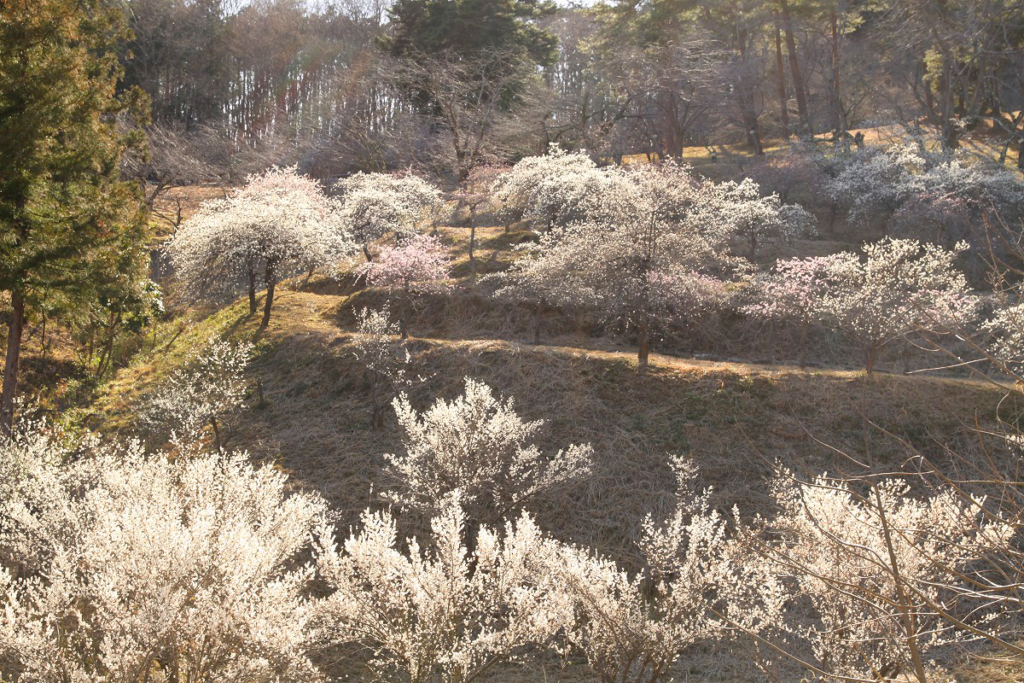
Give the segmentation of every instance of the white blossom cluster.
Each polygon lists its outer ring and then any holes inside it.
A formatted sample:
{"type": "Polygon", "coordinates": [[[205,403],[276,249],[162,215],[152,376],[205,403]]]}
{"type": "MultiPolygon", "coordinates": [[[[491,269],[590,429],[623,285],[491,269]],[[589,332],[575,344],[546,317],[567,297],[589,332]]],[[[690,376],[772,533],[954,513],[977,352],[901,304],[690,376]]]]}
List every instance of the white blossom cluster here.
{"type": "MultiPolygon", "coordinates": [[[[504,527],[504,534],[483,526],[476,534],[474,551],[466,549],[467,521],[456,494],[441,507],[432,522],[430,545],[423,549],[415,539],[409,539],[405,553],[398,546],[395,519],[388,513],[364,513],[362,529],[346,540],[341,551],[331,542],[319,548],[317,569],[332,592],[322,607],[334,640],[357,642],[371,649],[374,656],[370,663],[378,680],[435,681],[471,681],[498,661],[514,659],[528,647],[549,644],[571,619],[573,604],[543,567],[555,544],[539,530],[527,514],[504,527]]],[[[332,538],[330,530],[320,538],[332,538]]]]}
{"type": "Polygon", "coordinates": [[[1017,303],[1004,306],[996,310],[991,319],[982,324],[982,328],[991,338],[987,351],[996,361],[1004,367],[1008,374],[1019,376],[1024,372],[1024,304],[1017,303]]]}
{"type": "Polygon", "coordinates": [[[447,207],[438,188],[422,178],[411,174],[401,175],[378,173],[358,173],[338,182],[333,188],[340,200],[338,217],[344,227],[364,249],[368,251],[368,245],[391,233],[405,238],[416,234],[418,226],[428,219],[439,220],[445,215],[447,207]]]}
{"type": "Polygon", "coordinates": [[[352,250],[352,243],[335,201],[327,197],[315,181],[299,174],[294,167],[273,169],[248,177],[246,185],[225,199],[204,202],[197,213],[184,222],[166,247],[178,278],[192,294],[201,294],[214,289],[233,291],[247,283],[252,290],[259,275],[269,286],[283,278],[300,272],[323,268],[330,269],[352,250]]]}
{"type": "Polygon", "coordinates": [[[201,442],[202,431],[208,425],[213,427],[219,445],[217,419],[241,406],[247,387],[245,372],[254,347],[249,343],[237,343],[211,338],[204,349],[161,384],[147,402],[140,416],[140,423],[148,430],[169,440],[180,449],[193,447],[201,442]]]}
{"type": "Polygon", "coordinates": [[[985,211],[997,212],[1004,220],[1013,220],[1024,215],[1024,184],[1017,173],[1002,166],[977,161],[970,164],[964,157],[926,151],[919,145],[895,145],[884,150],[866,149],[853,154],[841,163],[838,174],[826,184],[826,190],[836,202],[849,208],[852,219],[861,220],[879,214],[892,218],[894,225],[901,226],[913,236],[922,229],[922,224],[939,224],[935,238],[943,239],[968,237],[960,225],[978,217],[985,211]],[[957,228],[959,234],[947,234],[957,228]]]}
{"type": "MultiPolygon", "coordinates": [[[[783,471],[774,484],[774,498],[781,511],[763,535],[763,571],[771,578],[793,577],[787,599],[795,611],[809,607],[811,621],[802,625],[797,619],[780,624],[796,639],[806,642],[818,667],[836,676],[888,680],[903,675],[917,675],[915,669],[930,661],[938,648],[969,636],[951,617],[956,589],[970,563],[992,548],[1006,547],[1016,530],[998,517],[985,516],[985,499],[967,499],[950,488],[922,498],[913,494],[907,481],[889,479],[858,486],[823,475],[807,483],[797,482],[790,472],[783,471]]],[[[770,581],[754,583],[776,593],[783,584],[770,581]]]]}
{"type": "Polygon", "coordinates": [[[401,395],[394,404],[403,438],[403,452],[385,455],[388,473],[396,484],[391,496],[394,502],[404,507],[434,513],[441,503],[457,492],[463,507],[475,522],[497,523],[521,509],[524,504],[539,493],[586,476],[590,470],[592,451],[590,445],[573,445],[552,455],[543,454],[531,441],[543,425],[542,421],[525,421],[515,412],[513,399],[498,400],[486,384],[467,377],[464,394],[449,402],[441,398],[422,414],[412,407],[407,396],[401,395]]]}
{"type": "Polygon", "coordinates": [[[271,466],[253,467],[244,455],[213,454],[173,460],[144,454],[138,444],[103,448],[72,461],[45,435],[35,434],[0,446],[0,459],[7,474],[12,458],[22,463],[17,477],[4,483],[11,494],[0,501],[0,671],[16,680],[86,683],[100,681],[317,681],[320,676],[307,656],[313,635],[313,605],[305,595],[313,569],[298,562],[326,509],[318,497],[285,492],[285,477],[271,466]]]}
{"type": "Polygon", "coordinates": [[[750,314],[799,322],[804,328],[814,322],[842,331],[862,348],[866,368],[870,373],[883,347],[917,331],[939,334],[957,330],[974,321],[979,303],[955,261],[968,245],[960,244],[953,250],[912,240],[886,238],[877,242],[863,244],[863,257],[853,252],[841,252],[825,257],[779,261],[772,273],[760,276],[756,281],[758,301],[741,309],[750,314]]]}
{"type": "MultiPolygon", "coordinates": [[[[787,649],[820,671],[834,676],[891,678],[910,673],[944,644],[964,638],[963,619],[985,626],[953,599],[970,583],[970,564],[990,548],[1009,548],[1019,529],[990,511],[985,500],[942,489],[928,495],[912,494],[906,483],[887,481],[858,486],[824,477],[802,484],[783,472],[772,490],[779,515],[744,526],[735,510],[732,525],[712,507],[709,491],[696,492],[694,467],[682,458],[672,460],[678,483],[675,509],[665,519],[644,521],[639,546],[642,566],[633,572],[592,550],[556,541],[539,529],[526,511],[512,522],[481,523],[463,497],[474,493],[474,484],[436,489],[430,538],[399,541],[393,513],[366,511],[360,526],[339,546],[324,503],[316,494],[286,493],[285,476],[272,467],[254,467],[240,454],[146,455],[138,444],[106,448],[37,424],[0,445],[0,666],[27,681],[286,681],[323,679],[314,663],[322,650],[368,652],[375,677],[411,681],[470,681],[499,661],[518,661],[543,649],[582,654],[601,680],[659,683],[672,679],[679,657],[746,634],[787,649]]],[[[421,420],[400,403],[419,440],[456,446],[512,443],[529,470],[536,449],[518,446],[533,430],[479,384],[466,387],[472,397],[438,405],[421,420]],[[472,405],[485,417],[469,422],[472,405]]],[[[575,462],[575,476],[586,472],[586,461],[575,462]]]]}
{"type": "Polygon", "coordinates": [[[586,216],[586,204],[593,194],[600,191],[610,180],[608,174],[599,169],[585,151],[568,153],[553,144],[546,155],[527,157],[518,162],[511,170],[499,176],[492,186],[494,197],[503,207],[508,219],[521,219],[529,221],[533,226],[548,230],[580,220],[586,216]]]}

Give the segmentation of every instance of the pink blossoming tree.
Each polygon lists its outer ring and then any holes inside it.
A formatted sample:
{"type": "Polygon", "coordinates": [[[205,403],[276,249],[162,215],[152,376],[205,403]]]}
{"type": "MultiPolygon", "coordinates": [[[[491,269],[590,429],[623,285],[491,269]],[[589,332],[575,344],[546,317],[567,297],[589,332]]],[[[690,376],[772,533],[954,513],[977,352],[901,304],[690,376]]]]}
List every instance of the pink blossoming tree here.
{"type": "Polygon", "coordinates": [[[430,236],[418,235],[398,244],[384,248],[377,259],[363,265],[359,271],[366,279],[367,284],[387,288],[391,299],[398,301],[399,325],[402,339],[407,339],[409,321],[415,296],[440,287],[449,274],[450,257],[438,238],[430,236]]]}

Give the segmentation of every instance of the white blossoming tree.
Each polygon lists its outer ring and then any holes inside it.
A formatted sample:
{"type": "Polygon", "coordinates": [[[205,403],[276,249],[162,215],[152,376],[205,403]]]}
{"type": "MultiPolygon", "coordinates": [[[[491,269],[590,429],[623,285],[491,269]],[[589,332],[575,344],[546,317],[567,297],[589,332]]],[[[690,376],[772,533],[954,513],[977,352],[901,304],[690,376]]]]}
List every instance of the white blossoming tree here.
{"type": "Polygon", "coordinates": [[[444,287],[443,280],[449,277],[450,256],[438,237],[417,235],[384,248],[377,259],[363,264],[359,271],[369,285],[385,287],[399,311],[399,327],[402,339],[406,339],[415,296],[444,287]]]}
{"type": "Polygon", "coordinates": [[[917,331],[926,331],[937,334],[959,327],[972,320],[976,311],[976,298],[972,295],[964,275],[955,265],[956,257],[967,245],[960,245],[953,251],[915,241],[886,238],[878,242],[863,245],[864,259],[849,251],[834,255],[828,262],[828,285],[818,300],[817,308],[824,321],[843,332],[862,348],[866,373],[871,373],[882,349],[891,342],[917,331]]]}
{"type": "Polygon", "coordinates": [[[335,202],[328,198],[314,180],[300,175],[295,168],[275,168],[248,178],[246,185],[225,199],[205,202],[196,214],[185,221],[166,246],[177,276],[190,294],[197,295],[216,289],[234,292],[242,282],[247,287],[251,314],[256,312],[257,281],[261,274],[267,291],[260,329],[269,324],[276,284],[283,278],[302,272],[332,266],[351,251],[351,242],[343,227],[335,202]]]}
{"type": "Polygon", "coordinates": [[[340,198],[339,218],[345,227],[362,248],[368,262],[372,259],[370,244],[390,234],[406,237],[415,235],[420,224],[428,219],[436,220],[445,214],[447,207],[438,188],[422,178],[410,174],[359,173],[339,181],[333,188],[340,198]]]}
{"type": "Polygon", "coordinates": [[[882,216],[885,231],[894,226],[903,236],[949,243],[971,237],[971,224],[977,222],[985,211],[994,211],[1010,222],[1024,215],[1024,187],[1019,174],[1002,166],[976,160],[968,162],[964,157],[926,151],[921,145],[904,144],[890,147],[884,150],[868,149],[855,153],[841,162],[839,173],[826,184],[826,190],[837,203],[848,208],[853,220],[863,220],[875,216],[882,216]]]}
{"type": "Polygon", "coordinates": [[[540,299],[556,305],[594,309],[609,321],[637,332],[639,369],[646,368],[653,337],[671,321],[697,322],[725,300],[725,286],[718,276],[729,273],[742,263],[728,256],[728,242],[732,235],[720,222],[695,221],[695,210],[702,195],[701,187],[683,168],[669,164],[630,171],[612,171],[602,192],[586,197],[588,221],[549,232],[526,256],[530,260],[510,272],[511,286],[540,295],[540,299]]]}
{"type": "Polygon", "coordinates": [[[522,219],[527,220],[534,226],[549,230],[557,226],[562,226],[584,217],[589,195],[603,186],[608,179],[607,174],[597,166],[584,151],[568,153],[553,144],[546,155],[527,157],[518,162],[511,170],[499,176],[492,186],[492,192],[506,214],[506,220],[522,219]]]}
{"type": "Polygon", "coordinates": [[[0,502],[0,670],[17,680],[122,682],[151,680],[213,682],[228,680],[264,681],[320,679],[307,654],[317,638],[307,594],[313,569],[300,563],[326,508],[316,495],[286,492],[285,476],[271,466],[254,467],[241,455],[214,454],[174,460],[143,454],[137,445],[103,448],[69,462],[64,449],[46,434],[36,433],[0,444],[0,470],[18,475],[4,484],[7,493],[0,502]]]}
{"type": "Polygon", "coordinates": [[[201,433],[207,424],[212,428],[217,450],[223,446],[218,419],[241,405],[247,388],[245,372],[254,347],[249,343],[234,344],[224,340],[210,339],[206,347],[183,367],[170,375],[149,399],[142,412],[140,421],[148,430],[168,438],[182,453],[201,444],[201,433]]]}
{"type": "MultiPolygon", "coordinates": [[[[430,544],[425,549],[413,538],[404,552],[398,547],[395,519],[388,513],[364,513],[361,530],[351,536],[340,550],[330,541],[319,547],[317,567],[331,592],[322,608],[322,616],[330,625],[334,641],[361,643],[374,654],[370,665],[374,679],[429,683],[433,681],[464,683],[475,680],[497,662],[523,657],[529,645],[546,645],[572,618],[572,603],[541,568],[553,544],[526,515],[500,529],[479,528],[472,553],[465,545],[466,519],[455,495],[443,506],[433,520],[430,544]]],[[[320,536],[329,540],[330,530],[320,536]]]]}
{"type": "Polygon", "coordinates": [[[521,509],[531,498],[544,491],[578,479],[589,473],[592,453],[590,445],[574,445],[548,456],[531,442],[543,425],[542,421],[525,422],[515,411],[512,399],[498,400],[486,384],[467,378],[464,394],[450,402],[440,399],[422,414],[413,409],[407,397],[399,396],[394,405],[403,434],[403,452],[386,455],[387,472],[395,483],[390,499],[401,506],[430,513],[436,512],[452,493],[459,491],[462,506],[473,524],[496,524],[521,509]]]}
{"type": "Polygon", "coordinates": [[[382,429],[384,425],[384,413],[399,390],[409,382],[407,371],[410,361],[410,354],[401,339],[399,325],[391,319],[390,309],[386,307],[381,310],[362,309],[358,314],[358,328],[352,339],[355,357],[365,366],[370,387],[371,425],[375,429],[382,429]]]}

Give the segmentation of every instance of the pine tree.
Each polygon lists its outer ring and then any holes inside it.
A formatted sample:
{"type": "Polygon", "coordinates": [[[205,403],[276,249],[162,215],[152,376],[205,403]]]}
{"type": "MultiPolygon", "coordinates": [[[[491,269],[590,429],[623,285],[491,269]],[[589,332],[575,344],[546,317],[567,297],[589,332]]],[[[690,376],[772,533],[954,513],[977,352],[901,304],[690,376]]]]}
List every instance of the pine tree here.
{"type": "Polygon", "coordinates": [[[114,281],[133,286],[138,277],[145,220],[137,186],[120,180],[120,163],[124,149],[141,143],[139,134],[124,122],[141,116],[143,96],[135,90],[117,96],[116,87],[122,72],[115,46],[127,37],[123,12],[106,0],[0,0],[0,165],[0,290],[10,297],[7,348],[0,409],[0,426],[10,431],[26,311],[52,298],[90,300],[114,281]]]}

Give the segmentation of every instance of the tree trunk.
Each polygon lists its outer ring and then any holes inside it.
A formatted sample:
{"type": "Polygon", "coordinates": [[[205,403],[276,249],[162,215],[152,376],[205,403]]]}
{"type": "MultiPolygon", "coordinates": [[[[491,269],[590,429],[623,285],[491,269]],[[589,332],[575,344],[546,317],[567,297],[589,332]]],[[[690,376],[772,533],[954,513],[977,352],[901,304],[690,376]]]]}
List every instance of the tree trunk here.
{"type": "Polygon", "coordinates": [[[256,274],[253,266],[250,262],[248,269],[248,287],[249,309],[249,314],[254,315],[257,311],[256,288],[256,274]]]}
{"type": "Polygon", "coordinates": [[[262,331],[266,329],[269,325],[276,283],[276,276],[274,263],[268,261],[266,269],[266,296],[263,316],[258,330],[262,331]]]}
{"type": "Polygon", "coordinates": [[[533,345],[540,345],[540,338],[542,319],[542,315],[545,305],[544,299],[541,299],[537,304],[535,310],[533,345]]]}
{"type": "Polygon", "coordinates": [[[215,447],[219,453],[221,449],[221,440],[219,431],[219,427],[215,416],[211,416],[210,420],[214,435],[215,439],[215,447]]]}
{"type": "Polygon", "coordinates": [[[372,262],[372,256],[370,252],[367,244],[365,244],[361,247],[367,262],[372,262]]]}
{"type": "Polygon", "coordinates": [[[782,12],[785,34],[785,38],[790,65],[801,124],[800,136],[812,135],[813,131],[810,125],[806,89],[799,63],[792,23],[787,0],[779,0],[782,12]]]}
{"type": "Polygon", "coordinates": [[[790,134],[789,120],[788,113],[788,99],[786,90],[784,62],[781,44],[781,33],[777,21],[774,27],[774,31],[776,55],[777,81],[778,93],[780,101],[780,119],[784,136],[788,141],[790,134]]]}
{"type": "Polygon", "coordinates": [[[638,324],[638,372],[643,372],[647,369],[649,361],[650,345],[650,322],[645,318],[638,324]]]}
{"type": "Polygon", "coordinates": [[[0,427],[5,435],[10,435],[12,431],[14,414],[14,401],[16,396],[21,346],[24,327],[25,311],[25,300],[22,292],[15,290],[12,294],[12,312],[8,330],[8,340],[2,388],[0,395],[0,427]]]}
{"type": "Polygon", "coordinates": [[[806,369],[806,356],[809,321],[804,320],[802,326],[800,340],[800,347],[798,363],[801,370],[806,369]]]}
{"type": "Polygon", "coordinates": [[[865,350],[865,370],[867,375],[872,375],[877,358],[878,350],[875,346],[869,345],[865,350]]]}
{"type": "Polygon", "coordinates": [[[469,255],[471,274],[475,277],[477,271],[474,254],[475,247],[476,209],[476,205],[470,207],[470,226],[469,255]]]}
{"type": "Polygon", "coordinates": [[[409,284],[406,283],[403,294],[399,322],[401,339],[404,340],[408,339],[408,334],[409,320],[411,312],[411,293],[409,284]]]}
{"type": "Polygon", "coordinates": [[[845,131],[840,92],[840,53],[838,19],[837,13],[834,8],[830,13],[832,60],[832,128],[836,136],[845,131]]]}

